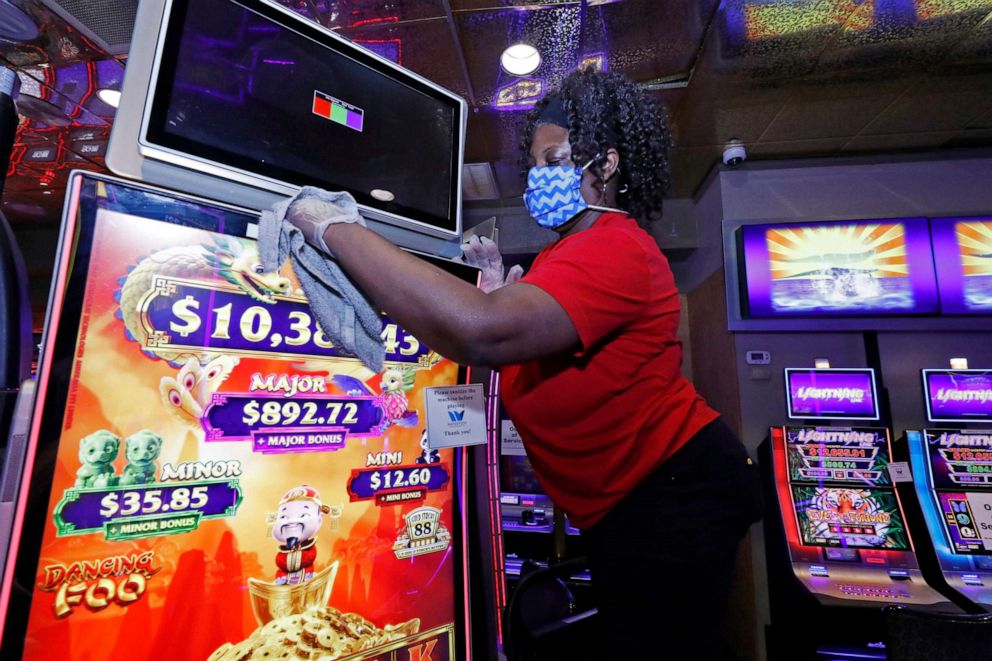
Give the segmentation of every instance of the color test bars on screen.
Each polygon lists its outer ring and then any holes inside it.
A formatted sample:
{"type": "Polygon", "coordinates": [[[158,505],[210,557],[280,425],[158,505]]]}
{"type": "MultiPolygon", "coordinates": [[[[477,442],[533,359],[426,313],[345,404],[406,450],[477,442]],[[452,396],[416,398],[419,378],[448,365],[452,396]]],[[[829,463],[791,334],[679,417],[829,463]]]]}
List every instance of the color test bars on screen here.
{"type": "Polygon", "coordinates": [[[319,91],[314,91],[312,112],[317,115],[360,132],[363,131],[364,114],[363,110],[319,91]]]}

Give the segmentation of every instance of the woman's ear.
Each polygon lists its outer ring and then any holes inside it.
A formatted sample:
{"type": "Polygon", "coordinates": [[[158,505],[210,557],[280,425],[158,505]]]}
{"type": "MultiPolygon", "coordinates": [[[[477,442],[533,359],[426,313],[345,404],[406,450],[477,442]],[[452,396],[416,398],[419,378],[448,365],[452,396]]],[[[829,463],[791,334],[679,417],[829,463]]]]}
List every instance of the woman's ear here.
{"type": "Polygon", "coordinates": [[[606,163],[603,167],[602,171],[603,179],[610,181],[620,166],[620,157],[618,151],[613,148],[609,148],[606,153],[606,163]]]}

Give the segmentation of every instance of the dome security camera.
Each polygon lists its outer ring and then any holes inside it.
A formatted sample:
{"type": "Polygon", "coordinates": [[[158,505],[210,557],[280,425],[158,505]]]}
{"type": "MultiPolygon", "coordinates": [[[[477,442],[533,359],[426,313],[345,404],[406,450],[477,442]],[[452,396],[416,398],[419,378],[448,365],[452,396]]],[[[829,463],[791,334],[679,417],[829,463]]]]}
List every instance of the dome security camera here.
{"type": "Polygon", "coordinates": [[[747,154],[743,142],[735,139],[729,142],[724,149],[722,159],[724,164],[730,167],[734,167],[744,162],[747,158],[747,154]]]}

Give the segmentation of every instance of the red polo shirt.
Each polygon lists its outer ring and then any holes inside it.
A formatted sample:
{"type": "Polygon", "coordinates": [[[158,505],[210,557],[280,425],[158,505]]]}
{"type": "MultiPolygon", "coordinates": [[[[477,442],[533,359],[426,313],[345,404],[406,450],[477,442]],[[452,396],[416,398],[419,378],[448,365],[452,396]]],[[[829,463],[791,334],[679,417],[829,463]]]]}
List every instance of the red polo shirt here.
{"type": "Polygon", "coordinates": [[[569,315],[581,340],[580,352],[502,368],[502,395],[506,408],[520,433],[537,476],[553,501],[569,515],[573,524],[582,529],[593,525],[664,461],[718,414],[708,406],[680,371],[682,348],[676,336],[681,305],[669,265],[655,241],[632,219],[620,213],[605,213],[589,229],[557,241],[540,253],[522,282],[539,287],[551,295],[569,315]]]}

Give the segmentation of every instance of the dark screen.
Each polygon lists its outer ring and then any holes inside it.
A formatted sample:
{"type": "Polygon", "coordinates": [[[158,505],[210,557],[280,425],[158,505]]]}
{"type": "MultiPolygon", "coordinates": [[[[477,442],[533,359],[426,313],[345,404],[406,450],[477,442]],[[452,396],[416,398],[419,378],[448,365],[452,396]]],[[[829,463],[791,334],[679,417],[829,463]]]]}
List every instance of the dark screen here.
{"type": "Polygon", "coordinates": [[[451,97],[413,79],[400,83],[398,71],[262,4],[227,0],[185,0],[175,3],[163,53],[147,137],[152,143],[293,184],[350,191],[361,204],[454,232],[458,144],[458,103],[451,97]],[[369,195],[375,189],[391,192],[395,199],[386,203],[369,195]]]}
{"type": "Polygon", "coordinates": [[[501,459],[500,482],[500,490],[504,492],[528,494],[543,494],[544,490],[541,486],[535,474],[527,456],[503,455],[501,459]]]}

